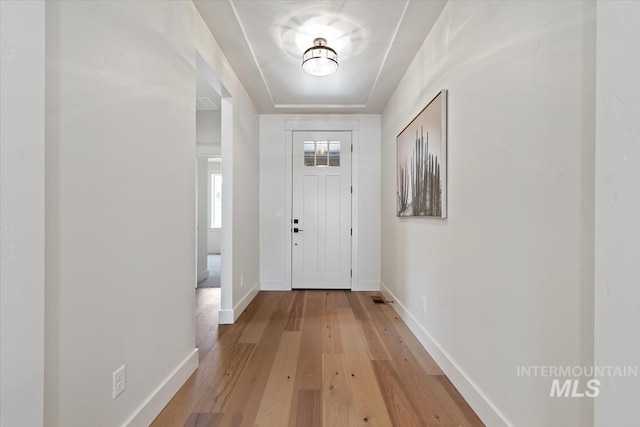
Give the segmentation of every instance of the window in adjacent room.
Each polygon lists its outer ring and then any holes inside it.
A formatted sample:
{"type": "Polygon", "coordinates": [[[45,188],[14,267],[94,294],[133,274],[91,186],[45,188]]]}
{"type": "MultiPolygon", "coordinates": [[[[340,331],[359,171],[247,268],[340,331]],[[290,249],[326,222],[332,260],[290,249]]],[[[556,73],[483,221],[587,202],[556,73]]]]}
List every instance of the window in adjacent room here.
{"type": "Polygon", "coordinates": [[[210,228],[221,228],[221,192],[222,178],[221,174],[211,174],[211,209],[210,228]]]}

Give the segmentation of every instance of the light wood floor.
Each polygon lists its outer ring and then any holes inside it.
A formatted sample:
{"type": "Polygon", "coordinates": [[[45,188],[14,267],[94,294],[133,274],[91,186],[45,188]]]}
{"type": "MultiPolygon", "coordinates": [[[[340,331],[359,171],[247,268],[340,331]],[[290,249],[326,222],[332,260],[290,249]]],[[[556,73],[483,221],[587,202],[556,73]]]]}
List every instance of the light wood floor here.
{"type": "MultiPolygon", "coordinates": [[[[373,303],[369,293],[341,291],[295,291],[291,292],[261,292],[234,325],[215,327],[198,337],[202,354],[199,368],[157,418],[151,426],[204,427],[220,426],[327,427],[354,426],[480,426],[484,425],[389,305],[373,303]]],[[[199,301],[198,308],[202,309],[207,303],[199,301]]]]}
{"type": "Polygon", "coordinates": [[[220,308],[220,288],[196,288],[196,346],[199,350],[199,359],[201,364],[207,354],[216,343],[220,335],[230,325],[218,325],[218,312],[220,308]]]}

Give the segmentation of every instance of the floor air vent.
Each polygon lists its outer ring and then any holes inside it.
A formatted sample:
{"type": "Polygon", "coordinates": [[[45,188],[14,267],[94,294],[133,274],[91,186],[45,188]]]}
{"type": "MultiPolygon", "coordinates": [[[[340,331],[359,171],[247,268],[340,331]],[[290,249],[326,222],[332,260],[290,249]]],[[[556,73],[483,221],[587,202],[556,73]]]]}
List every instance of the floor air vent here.
{"type": "Polygon", "coordinates": [[[384,299],[380,296],[372,296],[372,299],[375,304],[385,304],[385,303],[384,299]]]}

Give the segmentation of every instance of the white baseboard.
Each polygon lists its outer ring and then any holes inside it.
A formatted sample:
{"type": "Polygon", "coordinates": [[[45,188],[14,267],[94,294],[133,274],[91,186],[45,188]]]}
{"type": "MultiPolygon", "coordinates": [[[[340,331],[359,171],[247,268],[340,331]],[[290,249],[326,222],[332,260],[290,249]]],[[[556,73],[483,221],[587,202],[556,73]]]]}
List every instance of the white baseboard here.
{"type": "Polygon", "coordinates": [[[206,270],[205,271],[199,274],[197,278],[197,281],[198,283],[204,280],[208,279],[209,275],[209,272],[210,271],[206,270]]]}
{"type": "Polygon", "coordinates": [[[484,423],[488,426],[512,427],[512,425],[506,418],[477,386],[431,336],[417,320],[384,284],[381,282],[380,289],[386,300],[394,301],[391,305],[398,314],[403,320],[422,345],[428,352],[460,393],[484,423]]]}
{"type": "Polygon", "coordinates": [[[224,310],[220,309],[218,314],[219,322],[217,323],[222,324],[232,324],[234,323],[234,319],[233,310],[224,310]]]}
{"type": "Polygon", "coordinates": [[[352,289],[352,291],[379,291],[380,289],[380,282],[378,281],[360,281],[356,283],[352,289]]]}
{"type": "Polygon", "coordinates": [[[260,289],[260,281],[253,286],[236,306],[231,310],[219,310],[219,324],[233,324],[247,307],[255,297],[258,293],[260,289]]]}
{"type": "MultiPolygon", "coordinates": [[[[290,286],[287,285],[285,281],[260,281],[260,290],[267,291],[288,291],[292,290],[290,286]]],[[[380,291],[380,281],[360,281],[353,286],[351,291],[380,291]]]]}
{"type": "Polygon", "coordinates": [[[285,281],[261,281],[260,284],[260,289],[266,291],[290,291],[291,287],[287,285],[285,281]]]}
{"type": "Polygon", "coordinates": [[[196,348],[185,359],[163,382],[147,399],[127,421],[123,425],[129,427],[148,427],[184,384],[195,370],[197,369],[199,364],[198,349],[196,348]]]}

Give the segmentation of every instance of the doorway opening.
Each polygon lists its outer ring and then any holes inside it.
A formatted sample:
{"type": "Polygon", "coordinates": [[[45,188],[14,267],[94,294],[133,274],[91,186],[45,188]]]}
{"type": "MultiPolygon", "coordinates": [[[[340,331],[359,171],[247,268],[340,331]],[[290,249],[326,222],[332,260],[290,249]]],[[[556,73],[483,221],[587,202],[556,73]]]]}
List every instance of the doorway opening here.
{"type": "Polygon", "coordinates": [[[199,223],[207,228],[206,237],[203,232],[203,242],[202,255],[206,255],[206,265],[202,265],[201,268],[206,268],[206,272],[203,276],[198,278],[197,288],[214,288],[219,289],[221,285],[221,241],[222,219],[222,199],[221,194],[222,190],[221,157],[206,157],[206,163],[202,162],[198,164],[199,170],[199,183],[207,194],[202,196],[201,200],[206,204],[205,208],[199,208],[199,212],[206,216],[205,220],[199,223]]]}
{"type": "MultiPolygon", "coordinates": [[[[197,181],[198,195],[198,272],[197,289],[210,288],[221,289],[221,257],[222,251],[221,244],[222,222],[222,178],[221,169],[222,157],[199,156],[197,163],[198,183],[197,181]]],[[[209,111],[197,110],[197,122],[211,119],[209,111]]]]}
{"type": "Polygon", "coordinates": [[[196,154],[196,263],[196,345],[200,350],[200,358],[204,357],[217,340],[218,323],[223,323],[220,314],[226,303],[230,304],[231,296],[230,276],[231,272],[231,203],[224,203],[232,197],[224,183],[224,177],[231,174],[231,165],[225,162],[224,152],[231,142],[233,120],[231,96],[200,54],[196,53],[196,96],[195,100],[196,114],[195,150],[196,154]]]}

